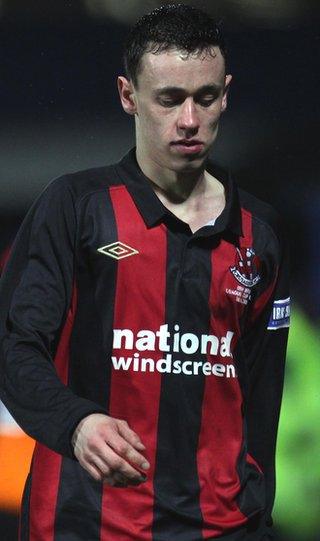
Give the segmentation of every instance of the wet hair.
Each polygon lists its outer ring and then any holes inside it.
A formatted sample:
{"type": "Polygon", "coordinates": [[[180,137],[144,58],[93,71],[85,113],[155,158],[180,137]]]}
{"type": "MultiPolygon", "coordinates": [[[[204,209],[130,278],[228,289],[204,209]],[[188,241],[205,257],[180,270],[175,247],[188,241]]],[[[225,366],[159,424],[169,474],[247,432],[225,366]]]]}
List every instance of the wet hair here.
{"type": "Polygon", "coordinates": [[[124,65],[127,77],[137,86],[139,74],[141,70],[141,60],[143,55],[149,52],[157,54],[174,49],[180,50],[188,54],[210,53],[213,46],[218,46],[224,59],[226,60],[226,51],[225,40],[217,23],[206,13],[200,9],[184,4],[168,4],[160,7],[141,17],[132,28],[125,43],[124,54],[124,65]]]}

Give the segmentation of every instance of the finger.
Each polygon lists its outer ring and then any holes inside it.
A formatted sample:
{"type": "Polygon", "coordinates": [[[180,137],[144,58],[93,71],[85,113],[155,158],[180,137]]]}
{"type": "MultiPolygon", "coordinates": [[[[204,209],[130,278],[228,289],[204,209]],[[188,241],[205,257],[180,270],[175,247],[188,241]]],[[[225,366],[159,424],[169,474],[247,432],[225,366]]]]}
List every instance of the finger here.
{"type": "Polygon", "coordinates": [[[127,487],[129,483],[129,479],[118,472],[114,472],[113,475],[114,486],[119,487],[127,487]]]}
{"type": "Polygon", "coordinates": [[[134,447],[140,450],[145,450],[145,447],[138,435],[131,429],[126,421],[122,420],[118,420],[117,423],[118,430],[120,435],[134,447]]]}
{"type": "MultiPolygon", "coordinates": [[[[109,466],[113,473],[119,472],[126,477],[131,480],[131,479],[140,480],[140,482],[144,482],[147,477],[140,473],[140,471],[136,469],[129,464],[124,457],[120,455],[120,452],[116,452],[108,445],[106,445],[105,450],[104,456],[104,460],[109,466]]],[[[120,445],[118,444],[117,448],[122,450],[127,443],[122,440],[124,444],[120,445]]]]}
{"type": "Polygon", "coordinates": [[[103,479],[104,484],[106,484],[112,487],[119,488],[124,488],[128,487],[128,480],[124,481],[125,480],[118,481],[113,477],[115,476],[110,476],[103,479]]]}
{"type": "Polygon", "coordinates": [[[112,471],[104,459],[97,455],[93,455],[91,459],[91,463],[100,473],[103,478],[112,475],[112,471]]]}
{"type": "Polygon", "coordinates": [[[108,479],[110,486],[129,486],[127,485],[137,486],[141,484],[145,480],[144,477],[132,478],[131,479],[125,476],[119,472],[113,472],[99,457],[95,457],[92,465],[95,467],[97,471],[100,475],[100,480],[102,479],[104,483],[108,479]]]}
{"type": "Polygon", "coordinates": [[[85,463],[80,463],[80,464],[90,475],[94,480],[99,481],[103,481],[103,475],[102,475],[100,470],[93,464],[87,462],[85,463]]]}
{"type": "Polygon", "coordinates": [[[122,474],[118,472],[114,472],[113,477],[116,482],[117,483],[124,484],[132,486],[137,486],[144,482],[141,478],[135,479],[130,479],[122,474]]]}
{"type": "Polygon", "coordinates": [[[114,450],[116,454],[130,462],[130,463],[134,468],[136,467],[143,470],[149,470],[150,465],[146,458],[134,448],[131,444],[118,434],[113,434],[111,438],[107,442],[110,447],[114,450]]]}
{"type": "Polygon", "coordinates": [[[141,480],[129,479],[118,472],[115,472],[111,475],[103,478],[104,483],[117,488],[125,488],[129,486],[138,486],[140,485],[142,481],[141,480]]]}

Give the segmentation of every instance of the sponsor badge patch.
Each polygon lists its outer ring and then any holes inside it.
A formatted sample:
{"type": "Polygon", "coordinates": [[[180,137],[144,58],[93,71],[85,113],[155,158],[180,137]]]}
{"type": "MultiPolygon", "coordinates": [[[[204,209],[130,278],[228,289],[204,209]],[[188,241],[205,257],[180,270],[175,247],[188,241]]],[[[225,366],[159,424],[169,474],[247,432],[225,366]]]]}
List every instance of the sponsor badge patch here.
{"type": "Polygon", "coordinates": [[[272,309],[272,311],[268,326],[268,330],[276,330],[280,328],[284,328],[289,327],[290,323],[290,297],[285,299],[275,300],[272,309]]]}

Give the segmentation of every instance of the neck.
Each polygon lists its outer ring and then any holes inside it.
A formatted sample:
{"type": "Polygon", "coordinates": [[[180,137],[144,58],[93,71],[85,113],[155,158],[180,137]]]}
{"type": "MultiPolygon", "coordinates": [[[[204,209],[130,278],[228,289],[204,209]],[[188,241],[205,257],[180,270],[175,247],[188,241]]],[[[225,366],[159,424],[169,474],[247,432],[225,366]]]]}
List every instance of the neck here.
{"type": "Polygon", "coordinates": [[[177,172],[159,165],[157,163],[146,160],[141,155],[137,149],[136,155],[139,166],[143,173],[151,182],[156,193],[164,195],[169,200],[173,203],[181,203],[187,200],[192,196],[201,192],[204,191],[205,176],[204,165],[200,168],[190,171],[177,172]]]}

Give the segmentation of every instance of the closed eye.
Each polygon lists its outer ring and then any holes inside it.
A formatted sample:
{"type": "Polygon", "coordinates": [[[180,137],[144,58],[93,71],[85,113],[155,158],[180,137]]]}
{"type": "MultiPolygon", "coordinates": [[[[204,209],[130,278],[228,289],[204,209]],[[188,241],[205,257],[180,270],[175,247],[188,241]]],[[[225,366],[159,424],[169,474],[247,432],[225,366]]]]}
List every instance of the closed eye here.
{"type": "Polygon", "coordinates": [[[213,102],[214,104],[215,98],[211,98],[209,99],[200,99],[196,101],[200,104],[198,105],[200,105],[204,107],[209,107],[213,102]]]}
{"type": "Polygon", "coordinates": [[[184,98],[176,96],[172,97],[160,96],[158,99],[159,104],[163,106],[164,107],[173,107],[182,103],[184,98]]]}
{"type": "MultiPolygon", "coordinates": [[[[163,107],[167,107],[168,108],[177,106],[182,104],[189,94],[185,90],[178,87],[166,87],[155,93],[155,98],[158,103],[163,107]]],[[[206,85],[201,88],[193,94],[193,99],[195,103],[203,107],[208,107],[217,100],[221,93],[222,87],[218,85],[206,85]]]]}
{"type": "Polygon", "coordinates": [[[154,96],[156,100],[161,106],[166,107],[173,107],[183,103],[183,102],[187,96],[186,92],[182,89],[178,87],[166,87],[154,92],[154,96]]]}
{"type": "Polygon", "coordinates": [[[217,95],[209,94],[205,94],[207,95],[201,95],[195,96],[195,102],[204,107],[208,107],[213,103],[215,102],[218,97],[218,93],[217,95]]]}

